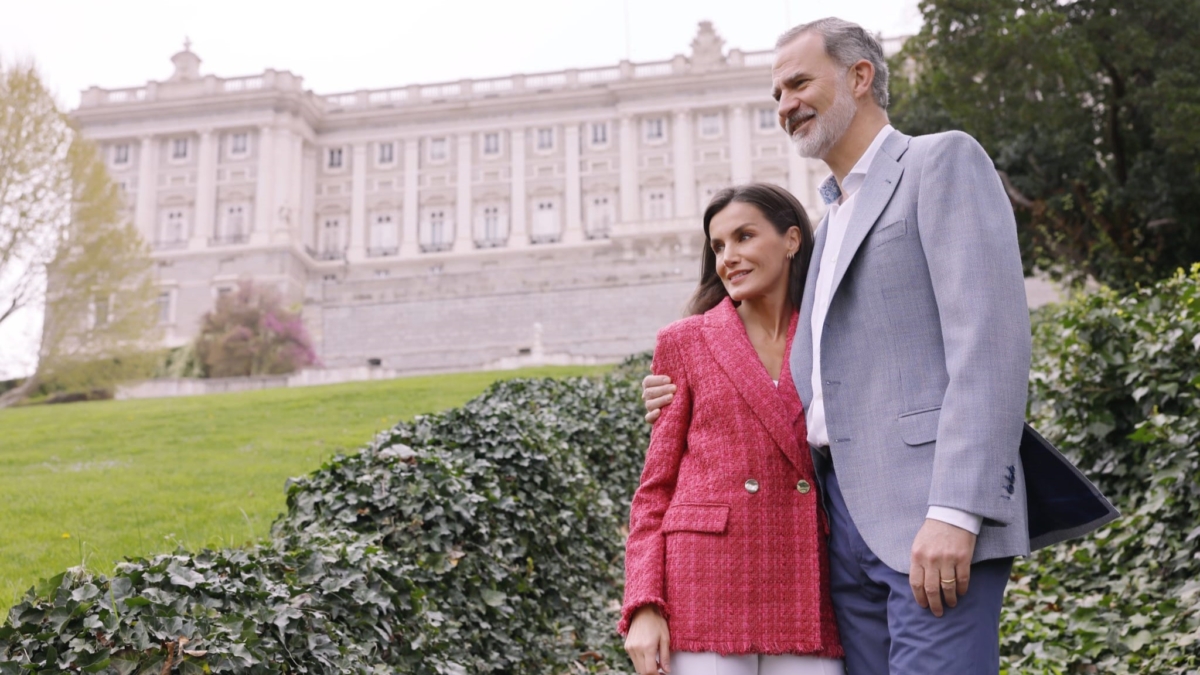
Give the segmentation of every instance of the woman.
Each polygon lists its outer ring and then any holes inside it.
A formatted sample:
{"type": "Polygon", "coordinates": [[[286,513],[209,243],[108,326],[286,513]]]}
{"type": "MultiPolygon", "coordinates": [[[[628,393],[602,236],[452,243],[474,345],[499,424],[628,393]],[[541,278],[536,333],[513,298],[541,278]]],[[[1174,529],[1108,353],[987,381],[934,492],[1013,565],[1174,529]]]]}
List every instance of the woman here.
{"type": "Polygon", "coordinates": [[[706,242],[700,282],[689,307],[692,315],[660,331],[654,358],[654,373],[670,375],[678,390],[654,426],[639,489],[634,496],[626,555],[626,590],[619,629],[639,675],[653,675],[661,670],[678,675],[842,675],[841,649],[829,593],[825,539],[828,532],[808,448],[802,407],[787,365],[813,241],[811,227],[802,207],[787,191],[764,183],[726,189],[714,196],[703,217],[706,242]]]}

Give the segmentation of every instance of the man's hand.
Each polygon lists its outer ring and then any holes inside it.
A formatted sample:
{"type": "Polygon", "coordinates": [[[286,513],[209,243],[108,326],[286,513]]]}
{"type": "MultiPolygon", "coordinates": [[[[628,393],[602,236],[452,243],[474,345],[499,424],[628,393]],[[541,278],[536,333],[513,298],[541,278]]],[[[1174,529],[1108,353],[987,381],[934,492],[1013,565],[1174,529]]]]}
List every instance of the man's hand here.
{"type": "Polygon", "coordinates": [[[959,596],[966,595],[969,584],[971,563],[977,538],[975,534],[950,524],[933,519],[927,519],[913,542],[910,573],[910,584],[917,602],[923,608],[929,608],[936,617],[943,616],[943,595],[945,607],[955,607],[959,596]]]}
{"type": "Polygon", "coordinates": [[[645,418],[648,423],[652,423],[657,420],[661,413],[660,409],[664,407],[672,400],[676,387],[668,376],[662,375],[650,375],[643,379],[643,397],[647,413],[645,418]]]}
{"type": "Polygon", "coordinates": [[[668,624],[655,607],[651,605],[641,607],[635,612],[631,621],[624,647],[631,658],[637,675],[656,675],[661,667],[663,672],[669,673],[669,646],[670,642],[668,624]]]}

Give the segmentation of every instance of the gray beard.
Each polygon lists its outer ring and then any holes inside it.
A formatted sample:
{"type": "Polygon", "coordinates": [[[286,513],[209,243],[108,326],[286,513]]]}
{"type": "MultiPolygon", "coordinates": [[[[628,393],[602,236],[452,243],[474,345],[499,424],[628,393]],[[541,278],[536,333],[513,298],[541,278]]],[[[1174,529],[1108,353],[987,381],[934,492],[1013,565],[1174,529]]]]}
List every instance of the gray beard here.
{"type": "Polygon", "coordinates": [[[854,99],[847,87],[841,87],[838,92],[833,103],[825,113],[818,114],[813,120],[812,128],[808,133],[791,132],[792,120],[787,120],[791,139],[799,155],[807,158],[824,159],[828,152],[846,132],[852,123],[857,110],[854,99]]]}

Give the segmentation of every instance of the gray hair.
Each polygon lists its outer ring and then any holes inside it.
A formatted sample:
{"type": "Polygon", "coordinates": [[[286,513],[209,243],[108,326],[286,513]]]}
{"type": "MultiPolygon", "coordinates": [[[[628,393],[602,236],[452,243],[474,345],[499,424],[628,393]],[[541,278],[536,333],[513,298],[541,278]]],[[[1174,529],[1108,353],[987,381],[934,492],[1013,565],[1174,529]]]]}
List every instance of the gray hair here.
{"type": "Polygon", "coordinates": [[[813,32],[823,36],[826,52],[834,62],[847,69],[860,61],[865,60],[871,63],[875,72],[872,84],[872,94],[875,101],[881,108],[886,109],[889,101],[888,86],[889,72],[882,48],[878,40],[861,26],[835,17],[829,17],[793,27],[778,38],[776,45],[776,51],[790,43],[804,33],[813,32]]]}

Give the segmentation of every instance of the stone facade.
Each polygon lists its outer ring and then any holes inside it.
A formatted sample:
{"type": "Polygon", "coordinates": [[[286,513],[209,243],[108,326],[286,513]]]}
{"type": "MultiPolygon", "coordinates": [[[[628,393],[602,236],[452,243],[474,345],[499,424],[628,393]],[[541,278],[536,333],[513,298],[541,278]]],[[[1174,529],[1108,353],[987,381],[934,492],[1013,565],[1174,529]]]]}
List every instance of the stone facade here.
{"type": "Polygon", "coordinates": [[[609,359],[652,347],[656,329],[679,317],[699,272],[700,215],[710,195],[724,186],[754,180],[781,184],[797,195],[815,220],[821,213],[815,188],[827,172],[823,164],[797,157],[778,125],[769,92],[771,51],[727,50],[711,25],[703,22],[687,56],[651,63],[620,62],[614,66],[323,95],[304,90],[302,77],[274,69],[249,77],[224,78],[201,73],[199,57],[187,48],[174,56],[174,76],[133,89],[86,89],[74,117],[86,135],[100,143],[115,180],[127,194],[128,215],[153,247],[161,289],[160,316],[170,345],[190,341],[215,298],[243,277],[274,285],[302,309],[324,365],[342,368],[370,363],[401,372],[475,368],[532,352],[609,359]]]}

